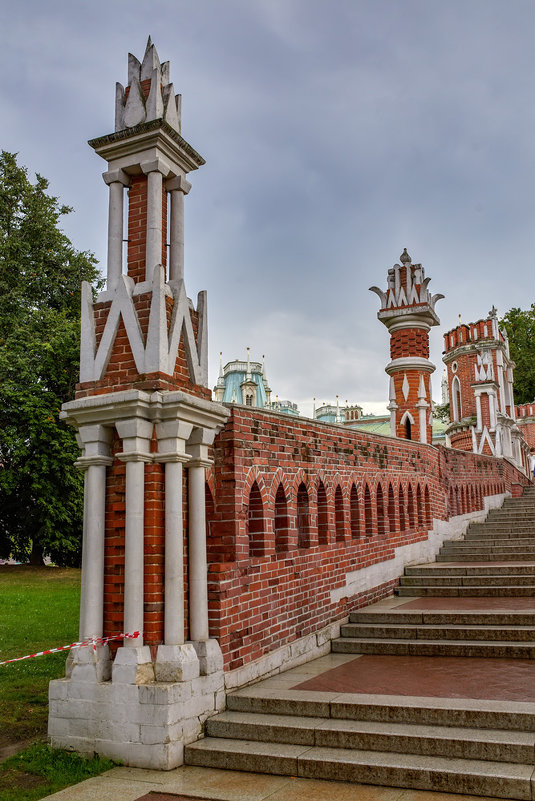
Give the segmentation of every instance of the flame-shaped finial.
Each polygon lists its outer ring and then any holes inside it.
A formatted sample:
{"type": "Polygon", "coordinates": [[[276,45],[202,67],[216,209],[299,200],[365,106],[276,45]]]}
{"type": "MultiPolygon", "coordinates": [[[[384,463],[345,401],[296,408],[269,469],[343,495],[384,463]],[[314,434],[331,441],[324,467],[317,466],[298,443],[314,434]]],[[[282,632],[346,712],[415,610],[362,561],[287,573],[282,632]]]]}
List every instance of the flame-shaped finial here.
{"type": "Polygon", "coordinates": [[[400,257],[400,260],[402,264],[412,263],[411,262],[411,258],[408,253],[406,248],[404,248],[403,252],[400,257]]]}
{"type": "Polygon", "coordinates": [[[130,53],[128,59],[128,85],[125,89],[120,83],[116,83],[116,103],[115,130],[119,131],[136,126],[155,119],[162,119],[180,134],[181,130],[181,95],[174,95],[173,85],[169,80],[169,62],[161,63],[154,45],[149,35],[142,63],[130,53]]]}

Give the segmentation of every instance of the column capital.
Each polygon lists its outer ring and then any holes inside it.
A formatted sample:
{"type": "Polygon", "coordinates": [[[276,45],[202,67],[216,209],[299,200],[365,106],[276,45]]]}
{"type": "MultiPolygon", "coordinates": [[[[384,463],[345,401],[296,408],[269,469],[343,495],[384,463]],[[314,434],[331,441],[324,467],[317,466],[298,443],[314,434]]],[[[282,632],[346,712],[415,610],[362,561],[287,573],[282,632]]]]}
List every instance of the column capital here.
{"type": "Polygon", "coordinates": [[[190,462],[191,458],[188,454],[184,453],[177,452],[171,451],[166,451],[168,452],[157,453],[153,455],[153,461],[159,463],[165,463],[172,462],[181,463],[185,464],[190,462]]]}
{"type": "Polygon", "coordinates": [[[92,456],[82,456],[74,462],[74,466],[79,470],[84,471],[90,467],[95,466],[110,466],[113,462],[113,456],[94,455],[92,456]]]}
{"type": "Polygon", "coordinates": [[[186,180],[184,176],[178,175],[174,177],[167,180],[165,186],[167,191],[171,192],[176,191],[181,191],[184,195],[188,194],[191,188],[191,183],[186,180]]]}
{"type": "Polygon", "coordinates": [[[188,469],[195,468],[206,468],[212,466],[214,460],[200,457],[199,458],[191,457],[187,464],[188,469]]]}
{"type": "Polygon", "coordinates": [[[110,457],[110,448],[112,436],[112,428],[96,423],[79,425],[76,436],[79,445],[82,450],[82,454],[76,462],[76,466],[80,469],[84,469],[92,464],[107,464],[112,463],[107,461],[110,457]]]}
{"type": "Polygon", "coordinates": [[[154,172],[160,173],[165,177],[170,173],[171,169],[170,165],[165,160],[159,157],[141,162],[139,166],[144,174],[148,174],[154,172]]]}
{"type": "Polygon", "coordinates": [[[108,185],[115,183],[120,183],[126,187],[130,186],[131,180],[129,176],[120,168],[116,168],[102,173],[102,177],[105,183],[108,185]]]}
{"type": "Polygon", "coordinates": [[[116,421],[116,428],[119,435],[123,442],[123,452],[116,455],[118,459],[125,462],[136,461],[151,462],[153,457],[150,451],[150,441],[152,436],[153,426],[153,422],[141,417],[133,417],[122,420],[116,421]]]}
{"type": "Polygon", "coordinates": [[[153,462],[153,455],[147,452],[139,451],[135,450],[133,451],[124,451],[120,453],[116,454],[117,459],[123,462],[153,462]]]}

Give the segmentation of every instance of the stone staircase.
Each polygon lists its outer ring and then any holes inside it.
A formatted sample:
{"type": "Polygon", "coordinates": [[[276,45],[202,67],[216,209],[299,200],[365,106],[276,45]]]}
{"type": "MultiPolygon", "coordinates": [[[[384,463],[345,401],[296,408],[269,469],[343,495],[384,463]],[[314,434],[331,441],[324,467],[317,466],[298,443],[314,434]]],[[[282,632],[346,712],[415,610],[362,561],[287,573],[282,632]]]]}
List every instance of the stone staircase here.
{"type": "MultiPolygon", "coordinates": [[[[228,695],[227,710],[206,722],[206,738],[186,747],[187,764],[323,779],[469,794],[492,798],[535,799],[535,702],[390,695],[264,688],[261,683],[228,695]]],[[[510,609],[511,599],[535,595],[535,488],[529,488],[520,499],[506,500],[502,508],[490,512],[485,523],[471,524],[463,541],[444,544],[436,563],[406,568],[397,595],[425,599],[421,609],[377,611],[373,608],[353,614],[332,645],[333,653],[394,657],[464,657],[478,659],[486,657],[508,665],[510,660],[535,659],[535,601],[526,600],[527,609],[510,609]],[[455,598],[474,599],[485,607],[472,611],[455,607],[455,598]],[[444,608],[428,608],[428,597],[443,598],[444,608]]],[[[521,666],[535,690],[535,663],[521,662],[521,666]]]]}

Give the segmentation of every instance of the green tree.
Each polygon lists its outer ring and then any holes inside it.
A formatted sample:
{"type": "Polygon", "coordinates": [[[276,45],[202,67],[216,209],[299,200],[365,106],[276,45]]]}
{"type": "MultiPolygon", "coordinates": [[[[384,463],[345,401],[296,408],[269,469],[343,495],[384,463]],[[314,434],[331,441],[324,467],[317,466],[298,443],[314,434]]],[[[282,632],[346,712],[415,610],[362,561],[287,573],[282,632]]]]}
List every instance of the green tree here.
{"type": "Polygon", "coordinates": [[[97,261],[91,254],[77,251],[59,227],[61,217],[72,210],[47,193],[48,181],[39,175],[31,183],[26,169],[18,165],[16,155],[1,151],[0,158],[0,557],[13,556],[38,562],[45,553],[61,564],[78,564],[80,556],[83,504],[83,478],[72,464],[79,454],[73,430],[59,420],[60,404],[72,398],[79,368],[80,286],[83,279],[94,284],[98,281],[97,261]]]}
{"type": "Polygon", "coordinates": [[[501,321],[501,325],[506,331],[509,339],[510,355],[516,365],[514,372],[514,398],[516,404],[529,403],[535,399],[535,302],[526,311],[516,307],[507,312],[501,321]]]}

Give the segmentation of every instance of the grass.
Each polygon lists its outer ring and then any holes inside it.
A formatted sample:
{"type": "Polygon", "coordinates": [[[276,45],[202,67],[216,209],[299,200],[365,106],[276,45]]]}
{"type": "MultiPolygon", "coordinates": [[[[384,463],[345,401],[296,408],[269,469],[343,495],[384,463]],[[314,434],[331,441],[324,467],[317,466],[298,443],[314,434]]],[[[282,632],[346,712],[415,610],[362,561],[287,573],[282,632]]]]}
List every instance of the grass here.
{"type": "Polygon", "coordinates": [[[113,767],[115,763],[101,758],[85,759],[74,753],[52,748],[43,743],[37,743],[22,752],[8,759],[0,765],[0,801],[35,801],[58,791],[67,786],[97,775],[113,767]]]}
{"type": "MultiPolygon", "coordinates": [[[[113,767],[112,761],[100,759],[86,760],[73,753],[51,748],[46,745],[48,706],[48,684],[51,679],[63,676],[67,651],[0,666],[0,751],[19,746],[24,749],[0,763],[0,801],[34,801],[113,767]]],[[[80,570],[67,568],[0,565],[0,607],[2,614],[0,625],[0,661],[71,643],[78,639],[80,570]]]]}
{"type": "MultiPolygon", "coordinates": [[[[66,568],[18,566],[2,565],[0,569],[0,608],[2,612],[0,627],[0,661],[69,643],[78,639],[78,627],[80,584],[80,570],[66,568]]],[[[48,682],[63,675],[67,652],[58,653],[0,666],[0,747],[15,743],[46,737],[48,706],[48,682]]]]}

